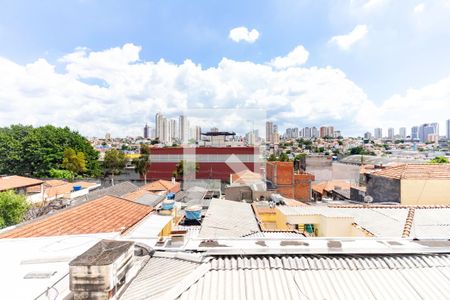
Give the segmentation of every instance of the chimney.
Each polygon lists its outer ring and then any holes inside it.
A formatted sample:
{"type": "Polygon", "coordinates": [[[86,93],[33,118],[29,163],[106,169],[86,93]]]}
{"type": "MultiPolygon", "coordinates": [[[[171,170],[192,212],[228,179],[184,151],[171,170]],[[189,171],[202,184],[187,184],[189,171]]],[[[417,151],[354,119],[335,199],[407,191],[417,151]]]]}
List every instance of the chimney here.
{"type": "Polygon", "coordinates": [[[103,300],[109,299],[115,295],[130,277],[127,273],[133,267],[134,257],[134,242],[124,241],[102,240],[69,263],[70,273],[70,289],[73,293],[73,299],[76,300],[86,299],[103,300]]]}

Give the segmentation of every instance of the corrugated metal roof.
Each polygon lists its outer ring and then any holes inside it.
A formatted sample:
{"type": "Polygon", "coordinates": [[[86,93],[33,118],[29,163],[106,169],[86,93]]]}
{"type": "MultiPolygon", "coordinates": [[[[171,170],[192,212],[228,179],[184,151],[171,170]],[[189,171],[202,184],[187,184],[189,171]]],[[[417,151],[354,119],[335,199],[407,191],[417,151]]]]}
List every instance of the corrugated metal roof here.
{"type": "Polygon", "coordinates": [[[192,273],[200,264],[196,262],[174,258],[158,257],[152,257],[129,286],[120,298],[122,300],[160,299],[162,299],[162,296],[176,284],[184,278],[192,273]]]}
{"type": "Polygon", "coordinates": [[[251,233],[260,231],[254,214],[250,204],[219,199],[213,199],[210,204],[209,208],[203,221],[199,237],[204,238],[229,237],[240,237],[251,233]]]}
{"type": "Polygon", "coordinates": [[[194,284],[180,295],[179,299],[311,299],[447,299],[450,292],[450,255],[371,256],[290,256],[224,257],[211,260],[211,269],[194,284]]]}
{"type": "Polygon", "coordinates": [[[415,211],[412,225],[409,237],[414,238],[446,238],[450,237],[450,208],[426,208],[422,209],[416,208],[415,211]]]}
{"type": "Polygon", "coordinates": [[[362,227],[376,236],[383,237],[402,237],[403,231],[408,213],[408,209],[398,208],[335,208],[347,215],[351,215],[355,217],[355,222],[362,227]]]}

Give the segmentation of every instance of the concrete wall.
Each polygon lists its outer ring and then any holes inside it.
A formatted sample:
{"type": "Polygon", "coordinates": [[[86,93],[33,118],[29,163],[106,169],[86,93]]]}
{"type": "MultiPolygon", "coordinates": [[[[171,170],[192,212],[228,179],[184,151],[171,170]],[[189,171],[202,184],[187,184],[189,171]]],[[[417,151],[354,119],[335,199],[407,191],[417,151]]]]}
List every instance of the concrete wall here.
{"type": "Polygon", "coordinates": [[[276,224],[278,230],[287,230],[291,229],[288,224],[296,224],[300,225],[307,224],[314,224],[316,230],[319,237],[341,237],[364,236],[364,233],[360,230],[356,230],[353,225],[354,221],[354,218],[350,216],[348,217],[329,217],[318,214],[316,215],[291,215],[287,216],[282,213],[279,209],[276,209],[276,224]]]}
{"type": "Polygon", "coordinates": [[[244,199],[249,200],[251,200],[252,196],[252,192],[249,186],[229,186],[225,188],[225,199],[235,201],[240,201],[244,199]]]}
{"type": "Polygon", "coordinates": [[[400,180],[396,179],[388,178],[380,176],[375,176],[369,173],[366,178],[367,183],[366,184],[367,190],[366,194],[373,197],[373,202],[396,202],[400,203],[400,180]]]}
{"type": "Polygon", "coordinates": [[[401,204],[406,205],[450,205],[450,180],[401,180],[401,204]]]}

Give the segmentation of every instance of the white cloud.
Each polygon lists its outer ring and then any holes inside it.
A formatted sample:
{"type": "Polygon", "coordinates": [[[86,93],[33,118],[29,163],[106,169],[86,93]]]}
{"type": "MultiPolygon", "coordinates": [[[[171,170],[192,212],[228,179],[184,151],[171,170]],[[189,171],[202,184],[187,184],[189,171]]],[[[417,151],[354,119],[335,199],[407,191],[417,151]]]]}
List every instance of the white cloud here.
{"type": "Polygon", "coordinates": [[[423,3],[419,3],[421,4],[416,5],[413,10],[414,14],[417,14],[423,12],[425,8],[425,4],[423,3]]]}
{"type": "Polygon", "coordinates": [[[357,42],[362,39],[367,35],[368,31],[367,25],[357,25],[352,31],[347,34],[343,35],[340,35],[332,37],[329,41],[329,43],[335,44],[340,48],[344,50],[348,50],[349,49],[357,42]]]}
{"type": "Polygon", "coordinates": [[[281,69],[303,65],[308,59],[309,55],[309,52],[301,45],[299,46],[298,46],[293,50],[286,56],[282,57],[277,57],[271,60],[269,64],[275,67],[276,68],[281,69]]]}
{"type": "Polygon", "coordinates": [[[259,32],[255,29],[250,30],[246,27],[242,26],[243,27],[237,27],[230,30],[229,34],[229,38],[235,42],[245,41],[249,43],[254,43],[259,37],[259,32]]]}
{"type": "Polygon", "coordinates": [[[386,100],[380,107],[370,110],[368,114],[365,118],[367,123],[374,126],[378,123],[378,126],[391,127],[414,126],[429,122],[437,122],[441,123],[441,135],[445,131],[444,121],[450,118],[450,77],[448,77],[420,88],[409,89],[403,94],[396,94],[386,100]]]}
{"type": "Polygon", "coordinates": [[[38,125],[49,124],[71,127],[86,135],[104,135],[107,131],[116,136],[139,135],[145,123],[152,123],[155,113],[159,111],[174,117],[183,110],[200,108],[234,108],[232,112],[213,117],[220,127],[241,132],[243,127],[249,126],[249,109],[259,108],[283,128],[285,124],[295,124],[307,126],[333,124],[347,134],[358,134],[375,126],[397,126],[444,119],[450,110],[450,77],[420,89],[410,90],[404,95],[395,95],[378,107],[368,99],[364,91],[348,78],[343,71],[330,67],[298,67],[307,59],[292,58],[286,62],[281,58],[283,68],[275,68],[270,65],[250,62],[241,62],[225,58],[216,66],[205,69],[189,60],[177,65],[161,60],[157,62],[143,61],[139,58],[140,47],[130,44],[119,47],[96,52],[85,49],[78,49],[62,58],[66,69],[61,73],[45,59],[39,59],[30,64],[22,65],[0,57],[0,126],[7,126],[13,123],[38,125]]]}
{"type": "MultiPolygon", "coordinates": [[[[364,92],[338,69],[329,67],[323,68],[295,67],[307,60],[306,50],[300,46],[285,57],[272,60],[280,69],[274,68],[270,65],[239,61],[223,58],[217,66],[205,69],[189,60],[181,64],[174,64],[161,60],[157,62],[139,60],[140,47],[130,44],[98,52],[86,49],[78,49],[60,59],[66,65],[63,72],[56,71],[56,67],[42,58],[29,65],[21,65],[6,59],[0,59],[0,127],[15,123],[39,125],[50,123],[60,126],[70,126],[87,135],[102,135],[108,131],[114,135],[141,134],[142,125],[153,122],[154,114],[159,111],[175,116],[182,110],[194,108],[260,108],[267,111],[269,116],[279,121],[280,127],[285,122],[331,123],[335,120],[352,120],[359,109],[368,100],[364,92]]],[[[240,132],[240,127],[231,128],[240,132]]]]}

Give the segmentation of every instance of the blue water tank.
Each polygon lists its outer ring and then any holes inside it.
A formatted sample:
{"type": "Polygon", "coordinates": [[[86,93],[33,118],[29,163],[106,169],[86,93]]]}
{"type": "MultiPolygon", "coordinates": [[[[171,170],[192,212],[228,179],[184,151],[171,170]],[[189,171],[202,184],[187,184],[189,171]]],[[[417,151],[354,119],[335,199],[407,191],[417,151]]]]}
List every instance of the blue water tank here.
{"type": "Polygon", "coordinates": [[[81,190],[81,186],[79,185],[74,185],[73,187],[73,191],[80,191],[81,190]]]}
{"type": "Polygon", "coordinates": [[[173,200],[169,200],[167,199],[162,202],[162,209],[165,210],[172,210],[174,206],[175,201],[173,200]]]}
{"type": "Polygon", "coordinates": [[[166,199],[170,199],[171,200],[175,199],[175,194],[170,192],[166,195],[166,199]]]}
{"type": "Polygon", "coordinates": [[[202,207],[198,205],[194,205],[185,209],[185,215],[186,219],[191,220],[199,220],[201,219],[201,215],[202,207]]]}

